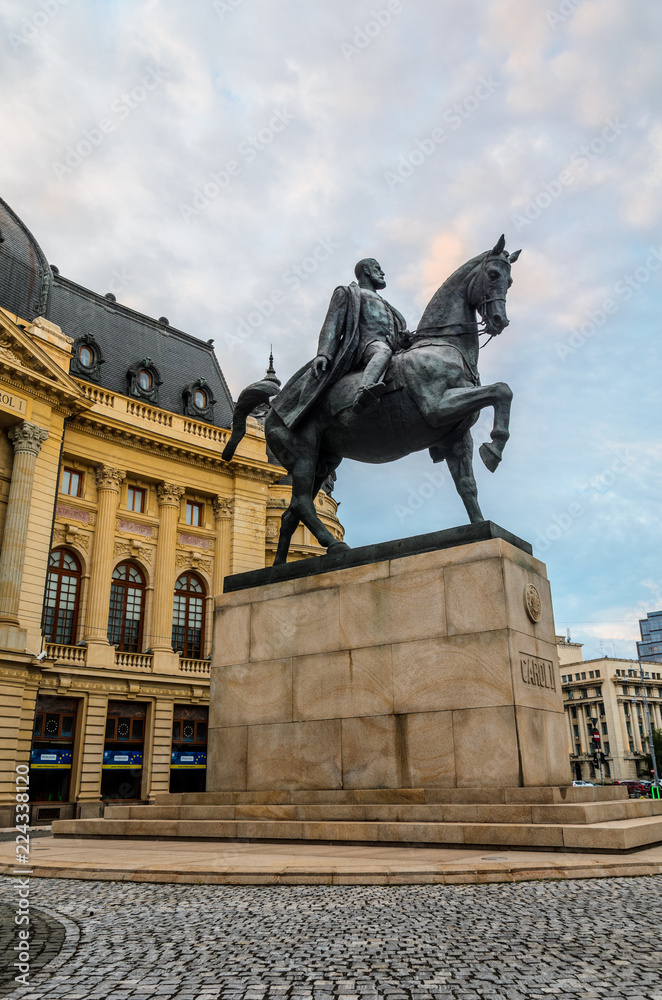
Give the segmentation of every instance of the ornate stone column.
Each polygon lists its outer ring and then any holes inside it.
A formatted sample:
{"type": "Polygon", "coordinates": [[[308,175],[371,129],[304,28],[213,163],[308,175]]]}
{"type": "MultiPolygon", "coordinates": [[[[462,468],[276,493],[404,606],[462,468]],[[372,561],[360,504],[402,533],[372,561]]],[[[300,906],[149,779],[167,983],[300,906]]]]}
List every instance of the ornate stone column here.
{"type": "Polygon", "coordinates": [[[230,571],[230,559],[231,549],[230,544],[231,522],[234,506],[234,499],[218,495],[212,499],[216,528],[216,539],[212,586],[214,596],[223,593],[223,580],[230,571]]]}
{"type": "Polygon", "coordinates": [[[108,644],[107,635],[109,606],[112,578],[115,530],[115,518],[121,485],[126,476],[126,472],[104,465],[95,468],[98,502],[97,519],[91,563],[89,594],[84,637],[88,644],[108,644]]]}
{"type": "Polygon", "coordinates": [[[159,528],[154,579],[154,597],[151,627],[151,648],[155,651],[173,652],[171,642],[176,558],[176,537],[181,499],[185,491],[183,487],[163,482],[156,486],[157,497],[159,506],[159,528]]]}
{"type": "Polygon", "coordinates": [[[47,430],[26,421],[9,429],[8,434],[14,448],[14,457],[0,561],[0,625],[19,625],[18,613],[35,470],[37,457],[43,443],[48,437],[47,430]]]}

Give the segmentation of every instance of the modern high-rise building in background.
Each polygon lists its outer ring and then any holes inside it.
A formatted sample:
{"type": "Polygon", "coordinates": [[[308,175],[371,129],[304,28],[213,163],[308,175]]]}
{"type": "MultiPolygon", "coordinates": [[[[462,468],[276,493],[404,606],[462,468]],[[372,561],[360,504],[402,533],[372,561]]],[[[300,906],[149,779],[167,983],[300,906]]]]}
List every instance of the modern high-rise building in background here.
{"type": "Polygon", "coordinates": [[[642,639],[637,644],[639,660],[650,662],[662,662],[662,609],[661,611],[649,612],[647,618],[639,621],[640,630],[642,639]]]}

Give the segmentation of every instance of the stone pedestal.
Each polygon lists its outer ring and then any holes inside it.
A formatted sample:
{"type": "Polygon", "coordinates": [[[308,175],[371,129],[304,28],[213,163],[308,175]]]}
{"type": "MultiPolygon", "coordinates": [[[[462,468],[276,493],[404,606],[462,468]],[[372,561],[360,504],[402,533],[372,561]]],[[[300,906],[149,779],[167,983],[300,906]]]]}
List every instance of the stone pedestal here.
{"type": "Polygon", "coordinates": [[[544,565],[530,554],[530,546],[486,521],[487,527],[473,526],[414,539],[369,548],[351,551],[351,566],[324,571],[334,563],[326,556],[275,570],[277,581],[239,589],[270,571],[228,578],[225,594],[217,598],[211,678],[207,791],[244,790],[471,788],[566,785],[571,780],[550,592],[544,565]]]}

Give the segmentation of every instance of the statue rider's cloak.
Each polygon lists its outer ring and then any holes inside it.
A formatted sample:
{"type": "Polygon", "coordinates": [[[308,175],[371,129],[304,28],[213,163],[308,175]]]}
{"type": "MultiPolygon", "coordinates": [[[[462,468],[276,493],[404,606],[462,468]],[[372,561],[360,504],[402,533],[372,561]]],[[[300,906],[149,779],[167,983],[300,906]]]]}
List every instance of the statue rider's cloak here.
{"type": "Polygon", "coordinates": [[[294,374],[279,393],[271,401],[272,408],[289,428],[295,427],[308,413],[324,392],[342,377],[358,365],[359,345],[360,287],[355,281],[348,286],[339,286],[334,291],[325,320],[320,333],[317,354],[325,356],[328,360],[327,368],[318,380],[312,372],[312,360],[294,374]]]}

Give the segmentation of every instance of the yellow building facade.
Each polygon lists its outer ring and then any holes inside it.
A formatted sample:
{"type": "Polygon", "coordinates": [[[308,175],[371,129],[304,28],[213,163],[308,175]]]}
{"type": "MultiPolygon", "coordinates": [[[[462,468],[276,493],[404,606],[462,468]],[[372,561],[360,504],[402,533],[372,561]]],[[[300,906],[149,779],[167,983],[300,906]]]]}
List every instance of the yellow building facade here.
{"type": "MultiPolygon", "coordinates": [[[[273,561],[280,514],[290,498],[283,470],[268,460],[261,421],[250,417],[248,432],[231,464],[219,458],[228,436],[232,402],[209,345],[117,304],[114,295],[99,296],[33,264],[41,251],[30,246],[31,235],[4,203],[0,207],[0,332],[0,696],[3,704],[0,743],[0,827],[12,823],[15,766],[29,765],[33,822],[101,814],[104,801],[149,800],[159,791],[203,789],[213,601],[226,575],[263,567],[273,561]]],[[[334,497],[321,492],[316,502],[321,517],[336,537],[343,538],[334,497]]],[[[292,559],[321,554],[320,546],[300,526],[292,544],[292,559]]]]}
{"type": "Polygon", "coordinates": [[[644,677],[642,682],[638,661],[606,657],[586,661],[582,659],[581,645],[558,636],[557,640],[568,740],[568,747],[573,777],[580,780],[600,781],[600,770],[593,764],[594,742],[591,734],[597,730],[601,737],[599,747],[606,757],[602,775],[606,781],[651,778],[644,759],[648,752],[647,727],[643,697],[645,688],[652,728],[662,728],[662,663],[643,663],[644,677]]]}

